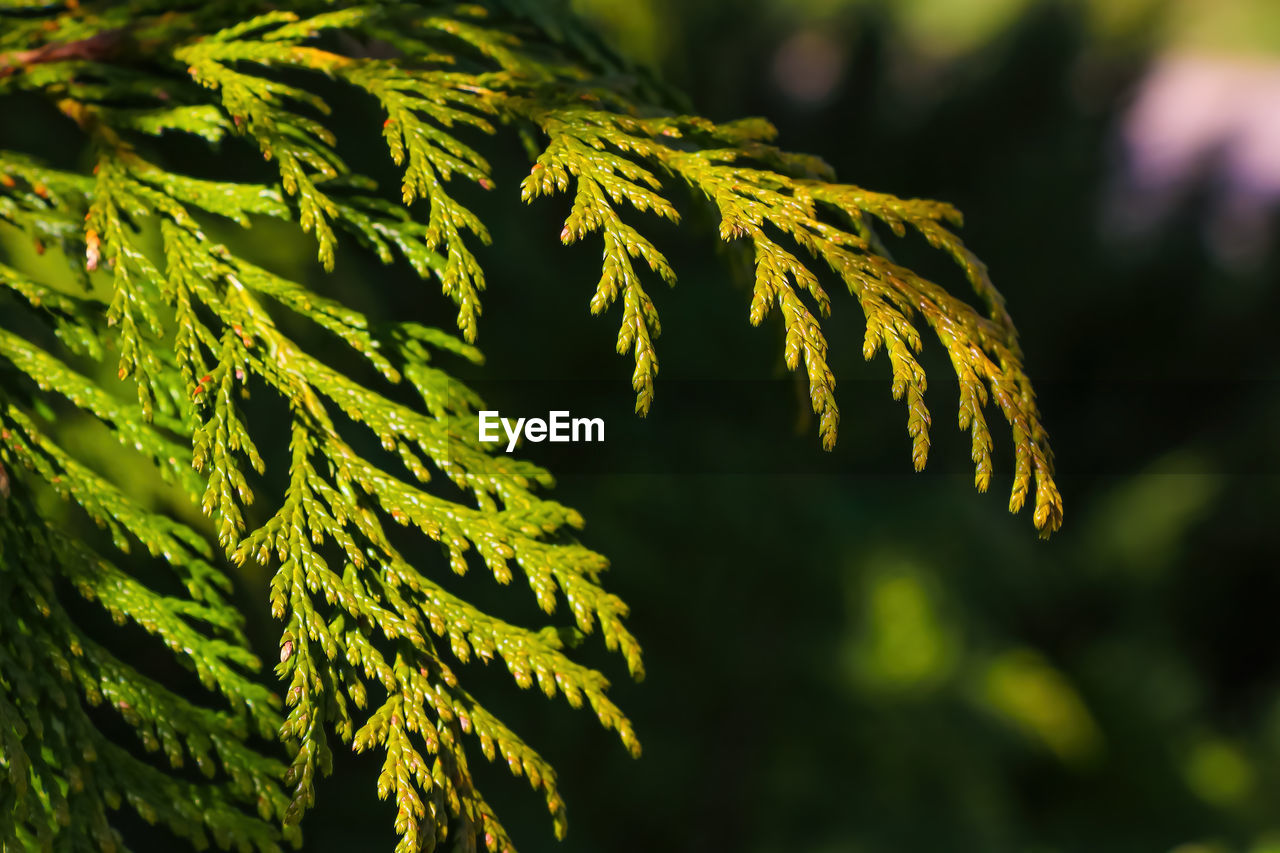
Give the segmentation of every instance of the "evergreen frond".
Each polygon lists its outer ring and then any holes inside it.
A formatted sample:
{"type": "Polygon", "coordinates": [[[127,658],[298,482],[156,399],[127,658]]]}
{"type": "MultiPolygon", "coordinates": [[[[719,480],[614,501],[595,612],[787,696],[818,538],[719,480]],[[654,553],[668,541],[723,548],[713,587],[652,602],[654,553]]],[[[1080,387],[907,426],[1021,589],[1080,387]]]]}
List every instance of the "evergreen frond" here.
{"type": "Polygon", "coordinates": [[[400,851],[428,850],[454,836],[462,849],[510,850],[510,839],[471,776],[469,750],[503,762],[544,796],[558,836],[567,828],[554,770],[461,686],[450,664],[500,661],[517,684],[590,710],[635,755],[641,749],[630,722],[608,697],[606,676],[573,660],[558,628],[514,625],[449,593],[432,567],[397,545],[407,533],[433,542],[454,574],[483,568],[500,585],[521,577],[547,618],[567,606],[577,632],[600,635],[637,679],[644,674],[638,642],[625,627],[626,605],[600,584],[608,561],[572,538],[582,516],[543,495],[551,475],[478,440],[479,398],[436,363],[440,355],[476,360],[484,275],[476,248],[492,238],[465,198],[496,186],[481,148],[489,135],[519,136],[535,148],[521,197],[572,196],[560,240],[571,245],[599,233],[604,253],[590,312],[621,308],[617,351],[632,354],[637,413],[648,413],[657,393],[659,316],[648,278],[675,284],[676,270],[643,227],[644,213],[677,223],[690,200],[715,209],[722,241],[746,241],[755,256],[749,322],[780,315],[785,365],[805,373],[823,447],[835,446],[840,415],[822,320],[837,309],[830,283],[846,289],[866,318],[865,358],[887,353],[893,397],[906,401],[915,468],[924,467],[930,444],[921,325],[942,343],[960,382],[959,427],[971,433],[976,486],[985,491],[994,472],[987,404],[993,401],[1012,431],[1015,460],[1010,510],[1032,500],[1034,526],[1047,535],[1062,523],[1050,452],[1011,320],[984,267],[954,234],[960,215],[946,204],[879,194],[836,182],[824,162],[775,147],[766,121],[714,122],[669,108],[654,83],[608,76],[610,59],[549,5],[529,1],[471,6],[251,2],[54,4],[0,1],[0,95],[37,95],[72,121],[93,164],[89,174],[54,167],[29,154],[0,150],[0,228],[62,256],[83,293],[0,257],[0,758],[6,774],[0,847],[123,849],[109,812],[124,805],[193,842],[272,850],[299,839],[297,827],[338,747],[381,753],[378,796],[394,799],[400,851]],[[460,337],[411,322],[380,323],[214,240],[215,217],[245,227],[259,217],[293,221],[315,239],[321,266],[332,269],[344,238],[391,263],[401,258],[454,302],[460,337]],[[209,532],[178,522],[99,473],[60,437],[59,416],[72,413],[102,425],[211,520],[209,532]],[[72,591],[166,646],[208,691],[196,702],[131,667],[78,625],[66,600],[72,591]],[[386,152],[401,174],[395,203],[337,152],[346,126],[326,99],[336,86],[382,110],[386,152]],[[282,625],[277,674],[284,703],[263,685],[233,604],[230,563],[264,568],[272,614],[282,625]],[[960,265],[982,310],[890,259],[876,230],[914,231],[960,265]],[[211,160],[248,146],[274,165],[271,180],[218,180],[164,166],[163,144],[176,133],[207,147],[211,160]],[[292,337],[283,316],[314,323],[377,373],[366,382],[292,337]],[[163,595],[111,557],[138,547],[169,568],[179,592],[163,595]],[[90,706],[112,708],[159,763],[108,739],[90,706]],[[250,393],[275,400],[286,421],[251,418],[250,393]],[[207,778],[199,784],[171,771],[190,758],[207,778]],[[288,748],[287,764],[252,739],[279,738],[288,748]],[[261,485],[266,471],[286,473],[282,494],[261,485]],[[419,394],[408,404],[388,390],[403,383],[419,394]],[[359,451],[369,436],[382,445],[383,457],[359,451]],[[80,520],[103,527],[102,538],[80,531],[80,520]],[[259,448],[288,443],[287,460],[259,448]]]}

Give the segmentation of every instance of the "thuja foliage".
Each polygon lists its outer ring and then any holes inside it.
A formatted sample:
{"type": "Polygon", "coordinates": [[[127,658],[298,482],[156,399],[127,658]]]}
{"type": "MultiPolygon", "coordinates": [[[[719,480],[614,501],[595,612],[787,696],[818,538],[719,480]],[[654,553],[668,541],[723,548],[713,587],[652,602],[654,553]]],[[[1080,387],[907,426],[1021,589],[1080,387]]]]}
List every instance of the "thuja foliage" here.
{"type": "Polygon", "coordinates": [[[621,315],[617,351],[633,356],[637,412],[654,404],[659,318],[650,291],[678,274],[644,226],[700,203],[716,211],[720,239],[747,247],[755,259],[748,320],[780,317],[785,364],[806,376],[822,446],[836,443],[839,413],[821,320],[834,310],[828,287],[846,291],[866,318],[864,357],[888,356],[894,397],[905,399],[916,468],[930,450],[921,329],[942,343],[959,381],[959,426],[971,434],[976,487],[986,490],[993,472],[988,402],[1012,429],[1012,511],[1031,501],[1035,527],[1047,534],[1062,522],[1046,439],[1009,315],[985,268],[952,232],[960,215],[945,203],[901,199],[836,182],[824,162],[777,148],[765,120],[718,123],[674,110],[661,87],[621,66],[558,7],[529,0],[474,4],[128,0],[124,2],[0,0],[0,95],[55,108],[86,153],[82,169],[0,149],[0,229],[65,258],[79,287],[0,256],[0,842],[3,849],[123,850],[114,812],[127,808],[195,844],[268,851],[293,842],[338,748],[378,755],[378,796],[393,799],[400,851],[428,850],[449,838],[460,850],[510,850],[510,839],[471,777],[475,752],[503,762],[544,796],[558,836],[567,828],[554,770],[459,683],[458,662],[500,660],[518,685],[589,707],[634,755],[640,748],[628,718],[608,699],[606,678],[569,655],[580,635],[597,633],[641,677],[640,647],[623,623],[626,605],[599,585],[607,560],[573,538],[581,515],[544,496],[548,473],[478,442],[476,413],[482,402],[438,365],[439,357],[475,359],[485,277],[476,248],[495,240],[465,199],[499,187],[478,146],[493,133],[519,137],[533,162],[518,191],[527,203],[564,193],[571,201],[560,239],[604,248],[591,311],[621,315]],[[229,249],[210,235],[219,219],[245,227],[266,217],[294,222],[313,237],[319,263],[329,270],[344,240],[411,269],[456,304],[455,335],[412,322],[379,322],[229,249]],[[100,423],[212,521],[207,534],[149,506],[59,442],[59,421],[75,413],[100,423]],[[450,593],[440,576],[445,564],[457,574],[484,569],[501,585],[521,576],[548,617],[567,606],[572,621],[534,629],[498,619],[450,593]],[[271,612],[281,625],[277,696],[246,641],[227,562],[265,566],[271,612]],[[201,696],[143,673],[81,622],[94,607],[153,636],[207,688],[201,696]],[[339,155],[337,134],[373,133],[330,111],[338,90],[380,109],[387,157],[400,167],[401,184],[388,194],[339,155]],[[911,229],[958,262],[982,309],[893,261],[880,238],[911,229]],[[323,328],[372,369],[360,377],[288,333],[300,317],[323,328]],[[211,180],[218,163],[252,149],[270,164],[270,180],[211,180]],[[165,154],[171,140],[185,135],[208,149],[200,164],[165,154]],[[251,417],[248,394],[273,400],[286,417],[251,417]],[[423,540],[438,543],[440,564],[421,558],[423,540]],[[138,551],[171,577],[141,572],[138,551]],[[84,533],[75,518],[93,519],[103,535],[84,533]],[[386,453],[370,452],[362,434],[376,435],[386,453]],[[264,455],[264,440],[289,449],[264,455]]]}

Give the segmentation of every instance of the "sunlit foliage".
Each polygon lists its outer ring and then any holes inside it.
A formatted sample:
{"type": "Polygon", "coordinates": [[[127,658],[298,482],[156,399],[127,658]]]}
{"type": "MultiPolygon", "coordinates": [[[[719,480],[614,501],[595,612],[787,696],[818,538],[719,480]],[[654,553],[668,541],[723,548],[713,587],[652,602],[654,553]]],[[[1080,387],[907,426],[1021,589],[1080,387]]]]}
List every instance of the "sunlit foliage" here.
{"type": "Polygon", "coordinates": [[[87,288],[74,294],[0,258],[0,764],[6,770],[0,843],[17,848],[120,849],[110,812],[125,805],[194,843],[270,850],[293,840],[338,746],[381,755],[378,796],[394,798],[400,851],[428,850],[449,838],[465,849],[510,849],[512,843],[469,772],[468,738],[543,794],[558,836],[567,826],[554,770],[470,695],[454,672],[458,662],[501,660],[517,684],[585,706],[636,755],[640,744],[600,673],[573,660],[566,647],[595,632],[641,677],[640,647],[623,624],[627,606],[599,585],[607,561],[572,538],[582,516],[541,494],[550,475],[479,442],[475,420],[481,401],[436,364],[439,356],[480,360],[476,342],[486,281],[476,248],[496,239],[463,199],[497,184],[481,149],[488,134],[519,134],[534,160],[519,190],[525,201],[566,192],[572,202],[560,239],[568,245],[599,235],[604,254],[591,312],[620,311],[619,353],[631,354],[638,413],[655,404],[659,323],[651,279],[675,283],[676,271],[633,214],[651,213],[674,222],[690,202],[714,207],[722,241],[744,241],[756,260],[749,321],[780,316],[786,366],[805,373],[823,447],[835,446],[840,416],[821,321],[837,304],[826,287],[846,289],[866,317],[865,357],[888,354],[894,398],[906,399],[915,467],[924,467],[930,445],[920,324],[942,343],[960,382],[959,427],[970,432],[977,488],[986,490],[993,472],[987,403],[1010,424],[1014,457],[1011,511],[1032,501],[1034,526],[1047,535],[1062,523],[1048,447],[1010,318],[984,267],[953,234],[960,215],[945,203],[905,200],[837,183],[824,162],[778,149],[764,120],[718,123],[666,109],[659,85],[621,73],[576,23],[534,3],[472,5],[209,2],[47,3],[0,1],[0,95],[37,96],[60,111],[91,155],[84,172],[0,150],[0,219],[41,248],[57,248],[87,288]],[[435,282],[454,304],[460,337],[412,322],[381,323],[233,252],[210,235],[219,217],[245,227],[258,217],[293,221],[314,237],[319,264],[332,270],[344,239],[435,282]],[[144,507],[54,439],[53,422],[73,408],[102,422],[211,519],[215,539],[144,507]],[[211,693],[202,704],[146,676],[86,635],[65,604],[69,588],[162,640],[211,693]],[[392,524],[435,542],[455,574],[483,568],[501,585],[522,576],[546,615],[567,605],[574,627],[529,628],[503,621],[450,594],[392,524]],[[381,110],[387,152],[404,177],[394,200],[338,154],[339,131],[351,132],[324,97],[335,85],[355,91],[381,110]],[[259,682],[222,560],[268,568],[270,612],[282,623],[277,670],[283,702],[259,682]],[[891,259],[878,230],[916,233],[957,261],[983,306],[981,311],[891,259]],[[256,150],[276,175],[266,182],[217,180],[175,167],[164,143],[179,134],[201,141],[214,165],[230,151],[256,150]],[[322,327],[367,364],[358,377],[289,334],[298,318],[322,327]],[[52,524],[37,509],[49,493],[77,506],[109,535],[90,542],[52,524]],[[163,761],[147,761],[110,740],[86,705],[109,708],[163,761]],[[131,574],[122,555],[140,548],[173,571],[178,586],[162,593],[131,574]],[[250,418],[249,393],[276,401],[285,419],[250,418]],[[133,394],[93,378],[106,360],[133,394]],[[283,494],[259,485],[266,471],[285,471],[283,494]],[[280,763],[260,738],[283,740],[289,759],[280,763]],[[176,770],[189,760],[205,775],[198,784],[176,770]],[[289,447],[274,458],[258,449],[268,441],[289,447]],[[371,434],[386,452],[366,452],[371,434]]]}

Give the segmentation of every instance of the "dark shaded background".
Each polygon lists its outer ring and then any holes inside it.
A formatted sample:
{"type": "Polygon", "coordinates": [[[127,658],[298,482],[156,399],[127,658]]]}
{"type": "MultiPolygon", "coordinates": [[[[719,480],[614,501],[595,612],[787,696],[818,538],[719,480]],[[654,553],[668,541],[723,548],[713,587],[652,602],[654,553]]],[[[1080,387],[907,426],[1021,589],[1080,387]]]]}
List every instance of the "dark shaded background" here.
{"type": "MultiPolygon", "coordinates": [[[[1215,149],[1164,196],[1135,185],[1122,129],[1146,79],[1182,54],[1266,64],[1279,12],[1255,3],[1234,42],[1197,43],[1233,4],[1201,5],[1204,25],[1185,24],[1188,4],[1150,4],[1109,25],[1081,5],[1024,3],[954,44],[937,47],[891,4],[704,2],[586,5],[712,116],[769,115],[788,147],[822,154],[846,180],[900,194],[946,198],[967,213],[966,239],[989,264],[1017,319],[1055,447],[1068,516],[1063,532],[1046,544],[1035,539],[1028,518],[1006,515],[1007,464],[989,496],[972,492],[964,440],[953,428],[954,387],[935,357],[930,393],[936,443],[928,474],[911,474],[903,409],[889,398],[886,362],[860,363],[861,317],[839,299],[831,330],[844,416],[840,449],[826,460],[779,376],[779,328],[746,325],[747,292],[703,242],[672,251],[681,280],[673,292],[655,292],[665,329],[656,410],[620,451],[653,462],[653,474],[610,458],[607,473],[561,475],[557,497],[588,512],[585,540],[613,556],[612,588],[633,605],[632,626],[647,648],[648,680],[631,686],[616,661],[602,661],[645,744],[637,763],[584,718],[532,698],[506,711],[559,768],[570,811],[571,835],[559,846],[548,837],[536,801],[496,778],[490,789],[525,850],[605,851],[1280,850],[1280,684],[1274,640],[1277,593],[1280,389],[1274,326],[1280,302],[1280,252],[1273,206],[1255,227],[1263,236],[1238,252],[1213,229],[1231,194],[1215,149]],[[686,418],[704,384],[715,384],[720,417],[686,418]],[[774,380],[772,387],[712,382],[728,378],[774,380]]],[[[628,362],[607,356],[617,320],[586,320],[595,246],[559,251],[554,205],[538,205],[516,248],[491,254],[495,266],[483,333],[490,377],[612,376],[625,408],[628,362]],[[525,259],[546,245],[547,259],[536,273],[525,259]]],[[[956,285],[946,266],[907,245],[903,256],[956,285]]],[[[988,3],[953,3],[977,16],[988,3]]]]}
{"type": "MultiPolygon", "coordinates": [[[[632,605],[631,627],[645,645],[648,680],[629,684],[621,663],[590,643],[583,656],[616,680],[614,696],[634,720],[646,753],[636,762],[586,714],[515,689],[503,672],[464,667],[476,693],[558,768],[572,829],[557,845],[539,800],[498,766],[481,767],[481,782],[523,851],[1280,851],[1280,667],[1275,649],[1280,478],[1280,367],[1273,331],[1280,306],[1280,241],[1270,191],[1226,178],[1231,139],[1209,150],[1169,188],[1141,186],[1142,159],[1123,132],[1147,80],[1182,55],[1274,68],[1280,57],[1280,12],[1265,3],[1039,3],[1032,0],[914,0],[910,3],[755,0],[582,0],[620,48],[654,65],[712,118],[767,114],[787,147],[822,154],[847,181],[902,195],[944,198],[966,211],[965,239],[987,261],[1016,318],[1056,452],[1067,526],[1048,543],[1036,539],[1028,516],[1005,513],[1011,466],[1000,463],[990,495],[972,491],[966,439],[953,428],[955,389],[937,346],[929,358],[935,445],[927,472],[912,474],[904,408],[890,399],[887,361],[861,362],[862,321],[852,299],[838,300],[829,329],[844,421],[836,453],[821,454],[798,387],[780,365],[781,327],[750,328],[744,258],[715,247],[714,222],[692,210],[682,231],[650,224],[681,277],[675,290],[651,286],[664,322],[657,400],[647,421],[631,417],[630,360],[612,355],[618,312],[592,320],[586,308],[598,274],[598,245],[560,247],[561,201],[521,206],[514,189],[529,166],[517,147],[492,149],[500,192],[472,199],[499,241],[481,255],[490,279],[480,340],[488,365],[465,373],[497,409],[534,416],[554,407],[607,416],[609,441],[580,453],[538,445],[524,451],[560,475],[555,497],[587,514],[583,541],[613,558],[609,587],[632,605]]],[[[453,312],[432,288],[352,254],[329,279],[310,267],[311,247],[286,227],[263,222],[242,242],[266,262],[381,317],[415,316],[448,328],[453,312]]],[[[342,758],[306,825],[308,851],[390,851],[392,808],[373,799],[377,759],[342,758]]],[[[533,613],[526,595],[469,578],[457,587],[480,603],[518,616],[533,613]]],[[[264,658],[271,659],[279,632],[249,576],[245,588],[264,658]]],[[[894,247],[902,259],[962,289],[944,260],[909,242],[894,247]]],[[[350,161],[377,163],[377,116],[345,104],[343,120],[375,129],[350,161]]]]}

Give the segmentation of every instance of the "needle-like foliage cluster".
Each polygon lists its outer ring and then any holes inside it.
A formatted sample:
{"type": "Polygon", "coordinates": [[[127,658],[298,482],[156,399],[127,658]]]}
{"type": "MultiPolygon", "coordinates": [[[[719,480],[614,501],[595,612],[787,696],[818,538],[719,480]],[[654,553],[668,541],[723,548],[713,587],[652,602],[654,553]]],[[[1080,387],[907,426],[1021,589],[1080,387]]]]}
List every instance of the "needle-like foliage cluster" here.
{"type": "Polygon", "coordinates": [[[633,727],[607,696],[604,675],[573,660],[566,648],[578,634],[597,634],[641,677],[640,647],[622,623],[627,607],[599,584],[607,561],[572,538],[580,514],[542,495],[550,476],[477,440],[478,398],[437,365],[437,355],[474,359],[485,279],[476,248],[497,238],[462,199],[497,185],[481,145],[488,134],[518,134],[534,161],[519,190],[526,201],[566,193],[572,203],[560,237],[566,245],[600,236],[604,261],[590,311],[620,310],[619,352],[633,355],[637,412],[650,410],[658,368],[654,282],[676,283],[676,270],[644,231],[645,213],[679,222],[679,204],[708,203],[717,212],[721,239],[748,245],[756,263],[749,321],[781,315],[785,364],[806,374],[823,446],[834,446],[840,415],[821,322],[834,308],[827,287],[845,288],[866,317],[865,358],[887,353],[895,398],[905,398],[917,469],[930,449],[920,326],[943,344],[960,382],[959,426],[971,433],[977,488],[987,489],[992,472],[988,401],[1013,430],[1013,511],[1032,501],[1034,525],[1047,534],[1062,522],[1048,448],[1011,321],[983,266],[952,232],[960,216],[946,204],[897,198],[837,183],[823,162],[776,148],[766,121],[719,123],[669,110],[658,86],[625,72],[560,10],[532,0],[476,4],[128,0],[124,2],[0,0],[0,97],[38,98],[60,111],[89,153],[85,169],[57,168],[32,155],[0,150],[0,230],[63,256],[83,288],[68,288],[0,255],[0,770],[0,848],[123,850],[111,812],[125,806],[196,844],[268,851],[293,840],[338,747],[380,755],[379,796],[393,798],[400,851],[429,850],[448,837],[464,850],[512,847],[469,771],[470,742],[542,792],[558,835],[567,827],[553,769],[469,694],[455,673],[459,662],[500,660],[518,684],[588,707],[638,755],[633,727]],[[411,268],[453,300],[460,337],[411,322],[379,323],[219,244],[210,223],[291,220],[314,237],[319,263],[329,270],[344,239],[411,268]],[[77,413],[100,423],[213,522],[210,535],[153,510],[58,441],[58,421],[77,413]],[[522,577],[547,615],[567,605],[575,628],[526,628],[489,615],[449,592],[433,566],[405,552],[409,532],[437,543],[453,573],[487,570],[500,585],[522,577]],[[340,86],[381,109],[387,153],[403,173],[397,203],[338,154],[336,133],[346,129],[325,96],[340,86]],[[160,640],[208,691],[201,700],[140,671],[79,625],[85,609],[80,597],[160,640]],[[260,681],[224,561],[267,570],[271,613],[280,622],[279,697],[260,681]],[[983,306],[982,311],[891,260],[876,231],[913,229],[959,263],[983,306]],[[179,134],[200,140],[211,161],[250,148],[272,164],[276,177],[260,183],[203,178],[165,161],[166,141],[179,134]],[[366,362],[377,378],[359,379],[293,338],[291,314],[319,325],[366,362]],[[250,419],[248,393],[275,399],[285,419],[250,419]],[[151,584],[131,570],[141,549],[172,578],[151,584]],[[66,523],[78,514],[105,530],[97,539],[66,523]],[[281,494],[259,486],[269,469],[287,483],[281,494]],[[386,453],[371,456],[360,432],[375,436],[386,453]],[[135,744],[107,735],[122,720],[135,744]],[[267,459],[262,441],[289,448],[267,459]]]}

